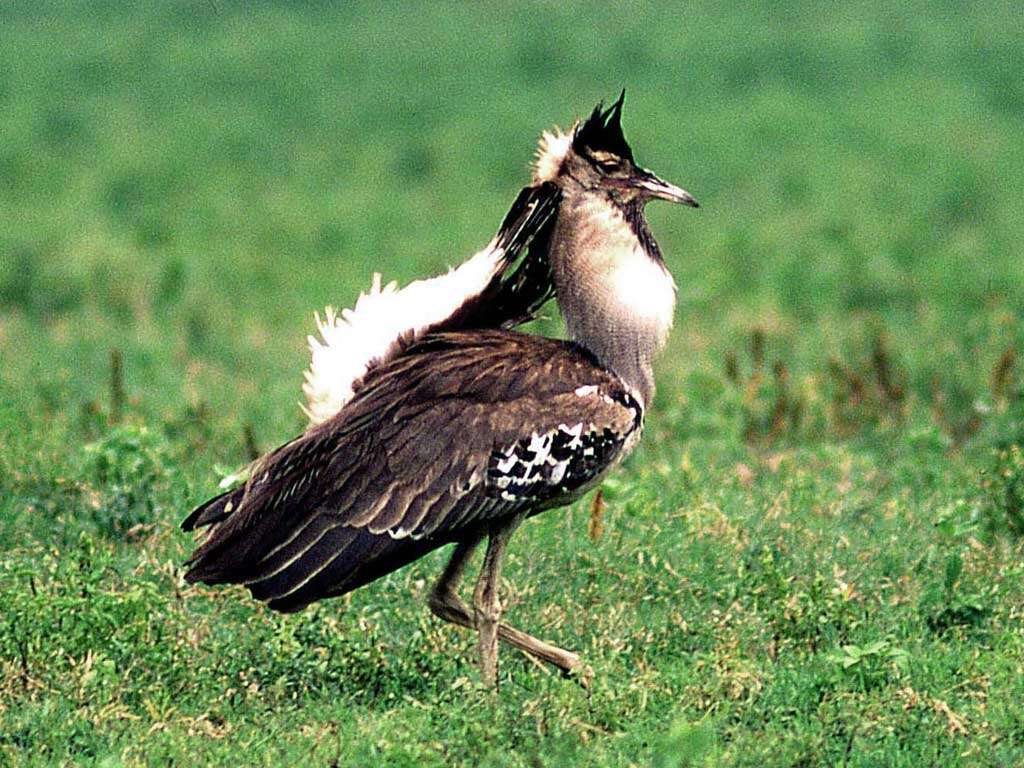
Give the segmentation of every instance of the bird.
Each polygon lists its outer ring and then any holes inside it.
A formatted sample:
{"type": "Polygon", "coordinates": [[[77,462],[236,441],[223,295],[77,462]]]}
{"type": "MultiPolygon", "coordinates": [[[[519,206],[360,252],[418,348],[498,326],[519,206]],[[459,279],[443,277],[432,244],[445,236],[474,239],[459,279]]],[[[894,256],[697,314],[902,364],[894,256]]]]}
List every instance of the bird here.
{"type": "Polygon", "coordinates": [[[555,128],[541,135],[530,184],[522,189],[489,245],[450,272],[398,288],[393,282],[381,288],[379,274],[351,309],[317,318],[319,337],[310,336],[311,360],[304,387],[309,425],[303,433],[253,462],[244,481],[202,504],[181,523],[184,530],[207,529],[187,563],[187,582],[242,584],[273,611],[294,612],[320,600],[346,594],[445,546],[455,545],[427,600],[430,611],[442,620],[476,631],[482,683],[497,688],[499,641],[505,642],[585,682],[589,671],[578,655],[505,624],[499,591],[504,557],[512,534],[532,515],[569,504],[593,488],[637,445],[655,389],[653,366],[673,323],[677,288],[645,218],[645,205],[655,198],[698,207],[692,195],[638,165],[621,127],[625,90],[608,109],[601,103],[566,131],[555,128]],[[562,313],[568,338],[551,338],[521,329],[554,296],[562,313]],[[486,539],[486,549],[470,607],[458,593],[471,555],[486,539]]]}

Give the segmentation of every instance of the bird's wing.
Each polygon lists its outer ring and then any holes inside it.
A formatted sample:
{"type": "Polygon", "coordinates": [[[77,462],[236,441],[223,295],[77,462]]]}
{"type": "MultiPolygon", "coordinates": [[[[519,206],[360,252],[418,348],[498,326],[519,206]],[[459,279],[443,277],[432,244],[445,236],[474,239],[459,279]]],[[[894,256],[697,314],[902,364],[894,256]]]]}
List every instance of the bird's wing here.
{"type": "Polygon", "coordinates": [[[344,593],[405,564],[444,543],[478,533],[504,517],[553,505],[583,491],[616,461],[625,445],[639,430],[643,413],[617,379],[572,345],[506,331],[431,335],[367,379],[366,385],[338,417],[270,454],[258,464],[249,483],[220,504],[232,507],[190,559],[189,581],[243,583],[274,608],[293,610],[325,596],[344,593]]]}

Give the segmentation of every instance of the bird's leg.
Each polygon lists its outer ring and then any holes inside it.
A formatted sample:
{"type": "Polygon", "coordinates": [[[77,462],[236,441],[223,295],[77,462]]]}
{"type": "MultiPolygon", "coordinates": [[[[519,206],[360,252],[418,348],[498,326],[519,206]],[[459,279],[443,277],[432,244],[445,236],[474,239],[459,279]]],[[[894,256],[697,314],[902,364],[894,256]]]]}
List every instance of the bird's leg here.
{"type": "Polygon", "coordinates": [[[465,604],[458,595],[457,590],[469,559],[483,537],[463,540],[457,544],[447,565],[432,590],[428,600],[429,609],[440,619],[474,630],[476,625],[465,604]]]}
{"type": "Polygon", "coordinates": [[[513,520],[506,524],[491,530],[482,568],[479,576],[474,594],[474,604],[476,623],[479,636],[479,648],[482,677],[485,685],[492,688],[497,688],[498,638],[498,631],[501,608],[499,593],[502,561],[507,543],[512,533],[522,520],[522,516],[516,516],[513,520]]]}
{"type": "MultiPolygon", "coordinates": [[[[471,629],[477,629],[475,616],[459,596],[457,590],[470,556],[480,542],[481,538],[459,542],[454,550],[450,560],[432,590],[428,600],[431,611],[440,619],[471,629]]],[[[548,662],[566,674],[578,673],[583,668],[580,660],[576,654],[531,636],[504,623],[498,623],[498,638],[541,660],[548,662]]]]}

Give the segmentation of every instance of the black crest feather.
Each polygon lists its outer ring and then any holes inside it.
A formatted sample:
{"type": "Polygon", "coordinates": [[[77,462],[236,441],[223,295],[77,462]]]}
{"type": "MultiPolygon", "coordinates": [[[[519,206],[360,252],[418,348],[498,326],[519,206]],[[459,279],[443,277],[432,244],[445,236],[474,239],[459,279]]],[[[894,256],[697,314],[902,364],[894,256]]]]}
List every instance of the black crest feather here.
{"type": "Polygon", "coordinates": [[[633,161],[632,151],[625,139],[621,125],[621,111],[626,91],[623,89],[617,101],[610,106],[607,110],[603,110],[603,102],[599,102],[588,119],[577,128],[573,138],[573,148],[579,155],[588,150],[592,151],[597,150],[611,153],[629,161],[633,161]]]}

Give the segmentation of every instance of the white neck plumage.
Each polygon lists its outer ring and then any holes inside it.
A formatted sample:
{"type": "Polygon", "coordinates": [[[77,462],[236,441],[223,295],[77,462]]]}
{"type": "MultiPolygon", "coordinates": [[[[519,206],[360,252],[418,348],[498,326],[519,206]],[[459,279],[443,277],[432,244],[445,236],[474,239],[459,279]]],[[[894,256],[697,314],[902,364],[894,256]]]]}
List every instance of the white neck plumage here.
{"type": "Polygon", "coordinates": [[[661,261],[638,236],[638,225],[647,231],[640,209],[631,214],[642,218],[631,223],[625,212],[600,193],[578,192],[568,194],[563,201],[551,242],[550,253],[559,304],[571,337],[594,353],[599,360],[623,379],[646,408],[654,393],[653,360],[664,346],[673,321],[676,288],[673,280],[661,261]]]}

